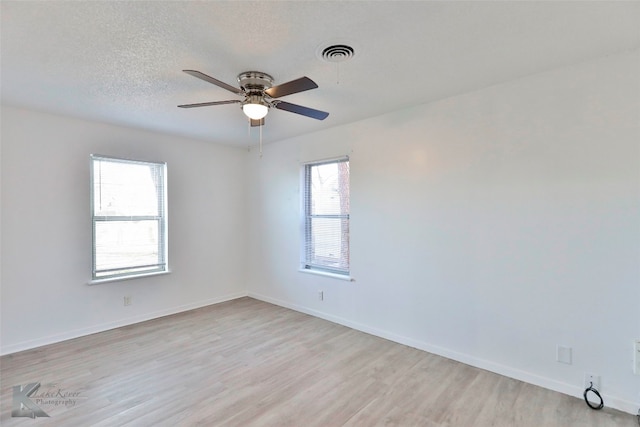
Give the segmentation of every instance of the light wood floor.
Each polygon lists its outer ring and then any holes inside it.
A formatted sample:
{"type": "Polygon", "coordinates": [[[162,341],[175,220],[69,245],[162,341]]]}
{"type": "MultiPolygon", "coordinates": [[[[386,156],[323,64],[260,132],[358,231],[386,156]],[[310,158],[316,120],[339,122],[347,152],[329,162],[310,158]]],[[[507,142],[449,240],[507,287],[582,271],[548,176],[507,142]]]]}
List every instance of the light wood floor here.
{"type": "Polygon", "coordinates": [[[638,427],[636,417],[606,408],[601,411],[590,410],[581,400],[507,378],[293,311],[248,298],[240,299],[7,356],[1,358],[1,404],[0,423],[4,426],[304,426],[520,426],[623,426],[638,427]],[[35,419],[11,417],[12,386],[41,381],[41,390],[79,393],[71,406],[44,404],[38,405],[51,417],[35,419]]]}

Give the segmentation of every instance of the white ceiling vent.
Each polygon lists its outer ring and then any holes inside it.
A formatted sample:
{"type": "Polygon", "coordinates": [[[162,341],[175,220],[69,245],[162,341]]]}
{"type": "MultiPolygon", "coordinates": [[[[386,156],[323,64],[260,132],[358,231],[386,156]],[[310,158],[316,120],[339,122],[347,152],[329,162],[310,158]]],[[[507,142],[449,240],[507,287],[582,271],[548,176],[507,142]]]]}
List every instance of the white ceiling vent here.
{"type": "Polygon", "coordinates": [[[355,52],[353,47],[343,44],[335,44],[322,49],[320,56],[324,60],[330,62],[342,62],[346,61],[350,59],[354,56],[355,52]]]}

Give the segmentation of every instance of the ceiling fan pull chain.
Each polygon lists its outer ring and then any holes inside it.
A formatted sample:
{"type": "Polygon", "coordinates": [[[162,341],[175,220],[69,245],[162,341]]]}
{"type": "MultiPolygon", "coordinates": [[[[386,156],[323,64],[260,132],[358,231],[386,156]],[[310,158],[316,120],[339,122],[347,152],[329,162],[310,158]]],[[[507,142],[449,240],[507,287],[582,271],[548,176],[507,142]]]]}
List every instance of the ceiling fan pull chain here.
{"type": "Polygon", "coordinates": [[[263,126],[259,126],[260,129],[259,130],[260,133],[259,138],[259,148],[260,156],[258,157],[262,158],[263,153],[262,146],[262,130],[263,126]]]}

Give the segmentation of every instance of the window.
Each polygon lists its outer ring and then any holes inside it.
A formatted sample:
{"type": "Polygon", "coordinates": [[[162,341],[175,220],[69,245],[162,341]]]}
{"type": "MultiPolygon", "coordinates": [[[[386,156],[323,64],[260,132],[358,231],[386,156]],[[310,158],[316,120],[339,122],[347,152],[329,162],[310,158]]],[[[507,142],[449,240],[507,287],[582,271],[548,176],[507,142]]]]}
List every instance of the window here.
{"type": "Polygon", "coordinates": [[[91,155],[91,205],[93,232],[93,280],[133,277],[151,273],[167,272],[167,228],[166,205],[166,164],[117,159],[91,155]]]}
{"type": "Polygon", "coordinates": [[[345,275],[349,275],[349,222],[350,202],[349,179],[349,161],[347,157],[342,159],[308,164],[304,165],[304,217],[303,268],[345,275]]]}

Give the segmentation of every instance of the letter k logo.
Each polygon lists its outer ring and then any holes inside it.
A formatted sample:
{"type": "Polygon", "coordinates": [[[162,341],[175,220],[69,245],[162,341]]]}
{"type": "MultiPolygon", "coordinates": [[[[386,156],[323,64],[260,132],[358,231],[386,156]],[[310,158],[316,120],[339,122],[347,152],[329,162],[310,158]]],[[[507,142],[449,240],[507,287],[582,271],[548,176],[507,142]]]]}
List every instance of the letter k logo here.
{"type": "Polygon", "coordinates": [[[30,383],[25,386],[13,386],[13,396],[12,417],[28,417],[32,418],[41,417],[48,417],[50,416],[28,398],[33,395],[40,387],[40,383],[30,383]]]}

